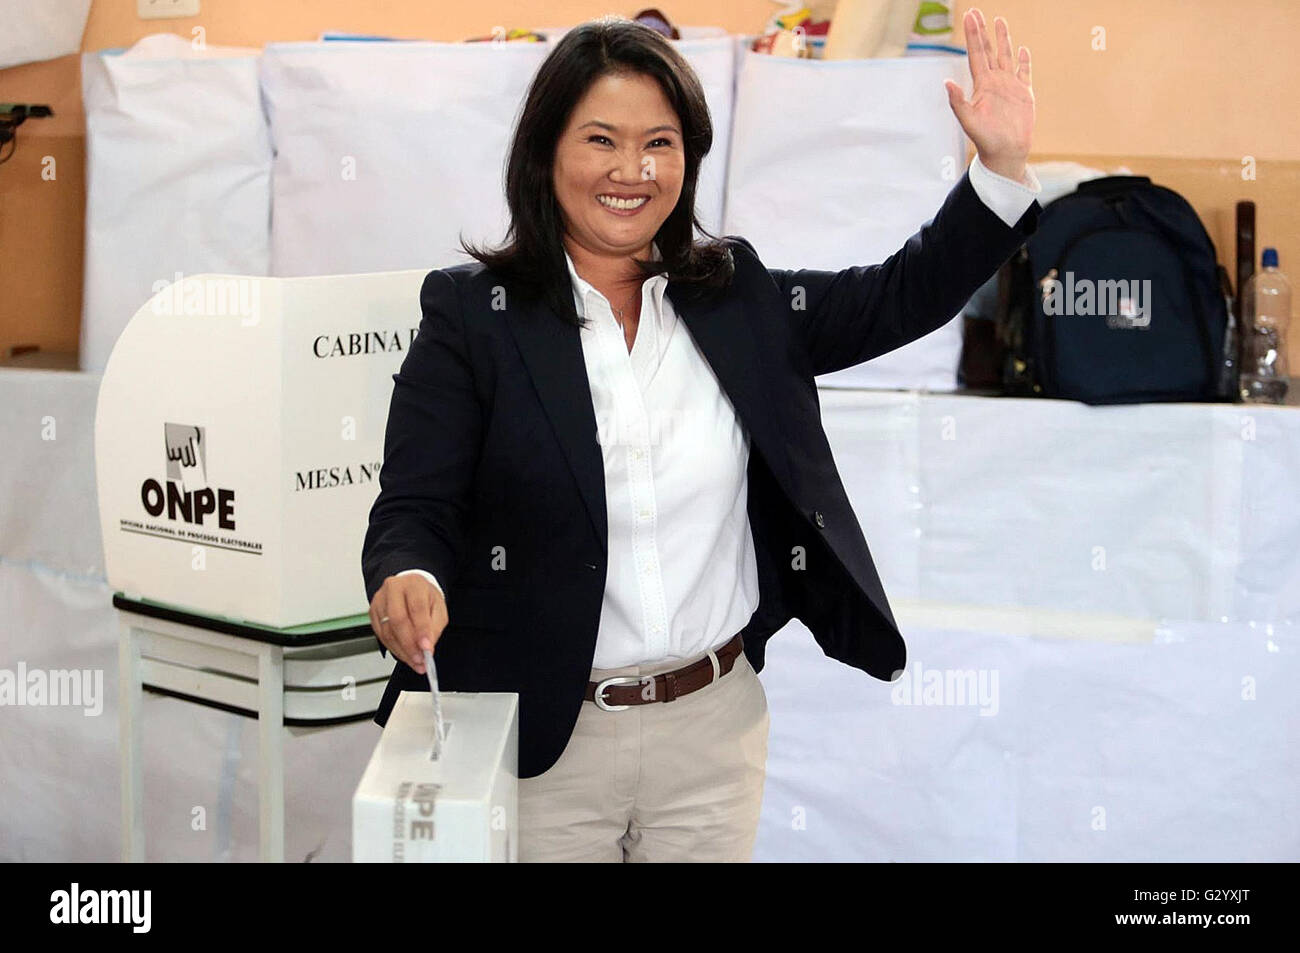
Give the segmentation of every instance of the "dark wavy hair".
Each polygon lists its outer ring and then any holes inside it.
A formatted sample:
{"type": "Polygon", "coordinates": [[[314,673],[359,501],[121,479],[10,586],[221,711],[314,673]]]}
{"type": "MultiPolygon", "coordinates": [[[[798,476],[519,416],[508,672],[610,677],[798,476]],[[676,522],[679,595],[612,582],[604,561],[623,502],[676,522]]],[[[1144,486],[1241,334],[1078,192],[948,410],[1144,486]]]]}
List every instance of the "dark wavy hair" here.
{"type": "Polygon", "coordinates": [[[576,105],[594,83],[605,75],[641,74],[657,81],[681,121],[685,156],[684,178],[678,203],[655,235],[662,261],[633,260],[646,278],[659,273],[684,283],[691,294],[709,295],[729,286],[735,269],[728,243],[706,231],[696,219],[695,202],[700,165],[713,143],[713,127],[703,91],[696,73],[665,37],[640,23],[612,15],[582,24],[566,32],[539,68],[528,90],[514,133],[505,173],[505,190],[511,221],[504,245],[488,251],[460,240],[461,249],[530,297],[542,297],[568,323],[579,325],[562,243],[563,220],[552,180],[557,143],[576,105]],[[706,238],[696,242],[692,229],[698,229],[706,238]]]}

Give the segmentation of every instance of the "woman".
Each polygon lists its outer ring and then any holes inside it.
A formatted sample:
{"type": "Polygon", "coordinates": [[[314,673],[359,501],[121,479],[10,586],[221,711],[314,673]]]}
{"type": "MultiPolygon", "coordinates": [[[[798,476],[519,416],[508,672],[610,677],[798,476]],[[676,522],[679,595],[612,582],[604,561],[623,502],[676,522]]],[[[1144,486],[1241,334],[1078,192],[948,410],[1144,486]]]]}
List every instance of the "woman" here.
{"type": "Polygon", "coordinates": [[[694,200],[700,164],[713,139],[699,80],[667,40],[630,20],[604,19],[569,30],[539,69],[518,122],[506,172],[512,243],[498,252],[465,248],[477,261],[429,273],[421,290],[422,325],[395,379],[378,494],[364,543],[363,566],[374,632],[397,663],[375,721],[383,725],[400,691],[425,689],[422,649],[436,650],[440,683],[448,691],[516,691],[520,697],[519,855],[521,860],[748,860],[752,852],[764,780],[769,714],[760,681],[766,640],[795,616],[807,625],[827,655],[888,681],[902,672],[906,651],[821,428],[814,378],[892,350],[944,324],[1035,228],[1037,183],[1025,166],[1034,116],[1027,49],[1013,57],[1006,23],[998,19],[996,47],[975,10],[964,19],[975,95],[948,84],[950,104],[980,153],[932,221],[883,264],[838,272],[766,269],[744,238],[694,240],[694,200]]]}

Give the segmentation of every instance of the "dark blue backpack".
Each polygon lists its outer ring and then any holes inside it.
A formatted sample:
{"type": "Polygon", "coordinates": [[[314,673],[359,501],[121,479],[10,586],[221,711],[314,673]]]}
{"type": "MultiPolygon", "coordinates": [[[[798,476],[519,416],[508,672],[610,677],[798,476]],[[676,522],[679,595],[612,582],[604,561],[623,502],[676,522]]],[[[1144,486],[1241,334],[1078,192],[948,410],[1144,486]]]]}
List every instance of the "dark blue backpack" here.
{"type": "Polygon", "coordinates": [[[1232,361],[1225,363],[1228,279],[1226,270],[1217,263],[1214,245],[1195,211],[1181,195],[1142,176],[1111,176],[1087,181],[1044,207],[1035,232],[999,274],[998,340],[1003,350],[1002,392],[1007,395],[1055,397],[1099,405],[1156,401],[1216,401],[1233,399],[1232,361]]]}

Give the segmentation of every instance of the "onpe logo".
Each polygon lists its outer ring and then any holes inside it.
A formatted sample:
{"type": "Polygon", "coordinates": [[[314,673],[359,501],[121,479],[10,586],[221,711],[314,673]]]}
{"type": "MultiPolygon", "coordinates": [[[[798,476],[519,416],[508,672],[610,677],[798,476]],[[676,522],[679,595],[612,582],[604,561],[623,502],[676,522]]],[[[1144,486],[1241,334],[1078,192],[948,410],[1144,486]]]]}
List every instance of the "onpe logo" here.
{"type": "Polygon", "coordinates": [[[209,486],[206,428],[193,425],[164,423],[166,458],[166,488],[155,479],[146,479],[141,486],[141,503],[151,516],[158,517],[166,511],[167,518],[197,525],[204,525],[205,516],[216,513],[219,529],[235,530],[234,510],[235,490],[209,486]]]}
{"type": "Polygon", "coordinates": [[[206,447],[203,427],[170,423],[165,423],[166,463],[166,475],[168,480],[181,484],[187,492],[207,487],[206,447]]]}

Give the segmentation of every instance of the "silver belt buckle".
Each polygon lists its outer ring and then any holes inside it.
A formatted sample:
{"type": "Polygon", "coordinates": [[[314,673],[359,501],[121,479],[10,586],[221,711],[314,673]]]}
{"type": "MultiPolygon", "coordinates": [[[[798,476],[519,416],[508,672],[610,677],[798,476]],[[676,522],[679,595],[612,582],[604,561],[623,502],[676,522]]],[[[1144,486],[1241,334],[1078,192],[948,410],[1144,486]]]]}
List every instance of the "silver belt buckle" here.
{"type": "Polygon", "coordinates": [[[638,684],[653,680],[653,676],[617,676],[605,679],[598,683],[594,692],[594,701],[598,708],[607,711],[619,711],[629,709],[629,705],[611,705],[604,701],[603,696],[607,686],[616,685],[638,684]]]}

